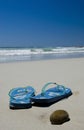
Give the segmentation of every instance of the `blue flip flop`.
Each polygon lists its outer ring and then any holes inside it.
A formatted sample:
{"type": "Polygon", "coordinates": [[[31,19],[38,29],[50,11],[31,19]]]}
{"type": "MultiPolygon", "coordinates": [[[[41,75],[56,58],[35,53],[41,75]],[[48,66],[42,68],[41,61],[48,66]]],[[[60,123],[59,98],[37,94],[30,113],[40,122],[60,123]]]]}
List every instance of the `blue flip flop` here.
{"type": "Polygon", "coordinates": [[[9,91],[10,101],[10,108],[13,109],[27,108],[30,108],[32,106],[31,101],[31,99],[30,98],[35,95],[35,91],[33,87],[29,86],[26,87],[22,88],[24,87],[13,88],[13,89],[9,91]]]}
{"type": "Polygon", "coordinates": [[[59,101],[60,100],[64,98],[66,98],[70,96],[71,94],[72,96],[72,92],[70,88],[67,88],[62,85],[58,85],[57,83],[50,82],[46,84],[45,84],[42,89],[41,93],[35,96],[31,97],[32,102],[40,104],[48,104],[59,101]],[[52,88],[49,88],[47,91],[46,88],[50,85],[52,84],[56,86],[52,88]]]}

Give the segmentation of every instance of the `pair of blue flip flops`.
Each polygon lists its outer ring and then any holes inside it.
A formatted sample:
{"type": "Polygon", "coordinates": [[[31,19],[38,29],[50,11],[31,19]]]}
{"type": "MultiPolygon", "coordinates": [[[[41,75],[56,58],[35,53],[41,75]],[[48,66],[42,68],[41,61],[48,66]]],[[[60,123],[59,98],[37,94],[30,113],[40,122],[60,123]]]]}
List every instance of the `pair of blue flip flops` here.
{"type": "Polygon", "coordinates": [[[72,96],[72,92],[71,89],[63,86],[64,85],[59,85],[53,82],[48,82],[50,83],[45,84],[42,89],[41,93],[37,95],[35,95],[35,89],[33,87],[29,86],[23,88],[21,87],[15,88],[11,90],[10,90],[9,94],[10,98],[10,108],[28,108],[32,107],[32,103],[42,104],[45,105],[53,103],[58,101],[64,98],[66,98],[70,96],[71,94],[72,96]],[[50,85],[52,84],[56,86],[53,87],[48,89],[45,89],[50,85]]]}

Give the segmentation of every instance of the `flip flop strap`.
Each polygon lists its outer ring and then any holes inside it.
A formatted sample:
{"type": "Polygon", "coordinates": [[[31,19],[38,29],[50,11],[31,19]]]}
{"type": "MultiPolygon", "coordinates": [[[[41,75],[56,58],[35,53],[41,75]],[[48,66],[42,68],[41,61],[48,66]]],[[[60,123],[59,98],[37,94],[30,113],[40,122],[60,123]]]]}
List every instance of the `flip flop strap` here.
{"type": "Polygon", "coordinates": [[[8,94],[11,98],[13,98],[17,96],[22,96],[28,93],[29,91],[28,92],[27,87],[23,88],[26,90],[21,93],[17,93],[16,95],[12,96],[11,97],[11,93],[10,95],[11,91],[12,91],[15,89],[11,89],[8,94]]]}
{"type": "Polygon", "coordinates": [[[46,89],[49,85],[53,84],[56,85],[57,92],[58,91],[62,91],[62,93],[65,93],[65,87],[63,85],[59,85],[59,84],[52,82],[48,82],[50,83],[45,84],[42,89],[41,94],[44,95],[46,91],[46,89]]]}
{"type": "Polygon", "coordinates": [[[55,85],[57,85],[57,83],[53,82],[49,82],[45,84],[42,89],[41,93],[43,96],[45,92],[47,87],[52,84],[55,85]]]}
{"type": "Polygon", "coordinates": [[[65,87],[62,85],[57,85],[56,90],[61,92],[64,93],[65,93],[65,87]]]}

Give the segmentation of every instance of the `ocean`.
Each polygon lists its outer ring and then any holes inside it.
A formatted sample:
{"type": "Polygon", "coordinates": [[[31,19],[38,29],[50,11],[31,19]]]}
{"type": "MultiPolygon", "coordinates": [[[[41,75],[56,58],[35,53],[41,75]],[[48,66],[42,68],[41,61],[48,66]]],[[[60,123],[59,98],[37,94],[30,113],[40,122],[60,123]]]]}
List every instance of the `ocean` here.
{"type": "Polygon", "coordinates": [[[15,62],[25,61],[29,61],[44,60],[54,59],[69,58],[73,58],[84,57],[84,47],[56,47],[52,48],[54,47],[44,48],[21,48],[23,47],[19,48],[20,47],[15,48],[14,46],[14,48],[8,47],[10,48],[6,47],[7,48],[3,47],[5,48],[0,48],[0,63],[15,62]]]}

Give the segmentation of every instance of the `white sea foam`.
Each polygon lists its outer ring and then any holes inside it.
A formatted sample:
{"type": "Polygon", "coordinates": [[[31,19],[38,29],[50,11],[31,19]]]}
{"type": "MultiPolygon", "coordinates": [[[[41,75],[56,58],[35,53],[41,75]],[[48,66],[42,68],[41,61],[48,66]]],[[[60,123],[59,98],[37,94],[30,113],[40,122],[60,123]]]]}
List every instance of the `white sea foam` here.
{"type": "Polygon", "coordinates": [[[9,48],[5,49],[7,48],[1,49],[0,50],[0,56],[7,56],[20,55],[24,55],[39,54],[47,54],[58,53],[62,54],[60,53],[66,53],[64,54],[71,53],[75,53],[84,52],[84,47],[78,48],[80,47],[59,47],[55,48],[43,48],[45,49],[41,48],[40,49],[38,48],[31,49],[29,48],[21,49],[23,48],[19,49],[14,49],[16,48],[12,49],[14,48],[8,49],[9,48]]]}
{"type": "Polygon", "coordinates": [[[72,55],[70,56],[74,55],[77,56],[81,55],[79,56],[84,56],[84,47],[57,47],[55,48],[0,48],[0,62],[11,61],[25,60],[29,60],[42,59],[46,59],[51,57],[52,58],[54,57],[55,58],[59,57],[59,55],[63,57],[63,55],[69,56],[72,55]]]}

